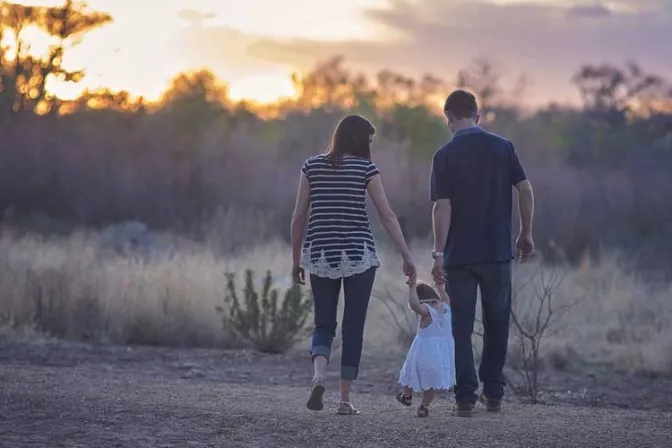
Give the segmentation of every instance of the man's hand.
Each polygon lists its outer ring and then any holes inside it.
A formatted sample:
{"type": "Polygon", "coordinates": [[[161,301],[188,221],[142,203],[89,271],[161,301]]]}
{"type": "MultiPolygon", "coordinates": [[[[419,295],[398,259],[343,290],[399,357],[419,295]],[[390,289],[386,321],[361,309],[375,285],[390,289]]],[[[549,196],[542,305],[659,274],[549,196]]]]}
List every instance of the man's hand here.
{"type": "Polygon", "coordinates": [[[305,285],[305,270],[301,267],[298,265],[294,265],[292,269],[292,276],[294,283],[301,285],[305,285]]]}
{"type": "Polygon", "coordinates": [[[534,241],[531,233],[521,233],[518,237],[516,241],[516,257],[520,263],[523,263],[530,260],[533,257],[535,249],[534,241]]]}
{"type": "Polygon", "coordinates": [[[431,274],[436,284],[445,284],[444,261],[444,257],[435,257],[433,263],[431,270],[431,274]]]}

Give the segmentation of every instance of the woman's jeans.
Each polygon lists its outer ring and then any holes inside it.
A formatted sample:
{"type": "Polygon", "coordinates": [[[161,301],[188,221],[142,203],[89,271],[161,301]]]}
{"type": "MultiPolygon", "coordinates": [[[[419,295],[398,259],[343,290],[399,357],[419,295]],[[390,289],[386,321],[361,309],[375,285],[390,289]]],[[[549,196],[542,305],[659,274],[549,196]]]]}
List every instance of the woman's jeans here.
{"type": "Polygon", "coordinates": [[[340,378],[347,380],[355,380],[358,375],[363,345],[363,336],[367,311],[375,277],[376,267],[359,274],[339,279],[330,279],[310,274],[310,282],[314,303],[314,318],[315,326],[311,346],[311,357],[324,356],[329,360],[331,352],[332,341],[335,336],[337,325],[337,308],[341,287],[343,283],[345,302],[342,325],[342,349],[340,378]]]}

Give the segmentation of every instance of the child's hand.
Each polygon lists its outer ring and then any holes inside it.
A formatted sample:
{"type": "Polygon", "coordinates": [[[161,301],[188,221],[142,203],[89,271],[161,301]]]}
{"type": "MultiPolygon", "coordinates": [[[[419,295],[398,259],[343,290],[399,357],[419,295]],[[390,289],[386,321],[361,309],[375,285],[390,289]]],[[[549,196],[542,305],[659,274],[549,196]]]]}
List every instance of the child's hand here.
{"type": "Polygon", "coordinates": [[[445,303],[450,304],[450,298],[446,290],[445,283],[436,283],[435,281],[435,289],[439,295],[441,299],[441,301],[445,303]]]}
{"type": "Polygon", "coordinates": [[[414,275],[410,276],[409,276],[406,282],[406,283],[409,287],[413,287],[416,285],[417,277],[414,275]]]}

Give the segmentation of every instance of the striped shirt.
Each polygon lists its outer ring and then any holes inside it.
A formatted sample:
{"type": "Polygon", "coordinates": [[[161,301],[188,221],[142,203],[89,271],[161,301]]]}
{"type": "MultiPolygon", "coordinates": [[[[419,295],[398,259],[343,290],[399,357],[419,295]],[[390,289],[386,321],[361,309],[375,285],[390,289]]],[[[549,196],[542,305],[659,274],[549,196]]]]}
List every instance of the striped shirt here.
{"type": "Polygon", "coordinates": [[[368,182],[380,172],[371,161],[362,158],[345,155],[338,164],[329,161],[325,155],[318,155],[310,158],[303,163],[302,172],[309,181],[311,210],[307,231],[304,241],[301,265],[310,273],[320,277],[333,278],[344,278],[364,272],[370,268],[381,266],[377,256],[366,210],[366,189],[368,182]]]}

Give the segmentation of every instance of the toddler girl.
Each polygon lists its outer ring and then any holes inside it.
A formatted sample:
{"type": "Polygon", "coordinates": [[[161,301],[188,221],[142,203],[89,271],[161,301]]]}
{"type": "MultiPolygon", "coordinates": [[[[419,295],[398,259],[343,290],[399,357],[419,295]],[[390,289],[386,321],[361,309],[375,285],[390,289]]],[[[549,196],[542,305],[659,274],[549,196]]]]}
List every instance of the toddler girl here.
{"type": "Polygon", "coordinates": [[[403,366],[401,370],[399,382],[405,388],[396,395],[397,401],[406,406],[412,406],[412,392],[422,392],[422,401],[417,412],[418,417],[427,417],[429,413],[429,407],[435,396],[436,390],[450,390],[455,384],[454,343],[452,334],[451,311],[449,304],[449,298],[444,285],[437,285],[435,289],[426,283],[409,280],[409,305],[412,310],[419,315],[418,329],[403,366]]]}

